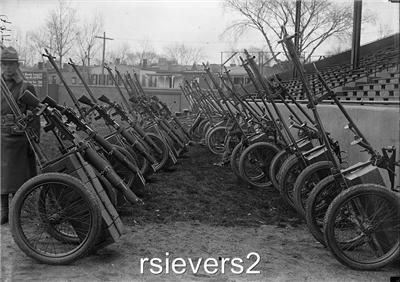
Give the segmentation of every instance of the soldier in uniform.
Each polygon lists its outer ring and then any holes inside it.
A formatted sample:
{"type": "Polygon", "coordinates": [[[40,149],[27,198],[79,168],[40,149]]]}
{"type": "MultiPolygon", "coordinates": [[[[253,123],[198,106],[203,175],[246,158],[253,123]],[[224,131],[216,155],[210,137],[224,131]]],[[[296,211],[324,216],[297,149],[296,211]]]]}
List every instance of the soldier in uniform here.
{"type": "MultiPolygon", "coordinates": [[[[26,181],[36,175],[36,164],[34,154],[25,135],[24,131],[18,128],[15,123],[15,117],[11,109],[3,97],[1,96],[1,182],[1,224],[8,223],[9,205],[9,196],[15,193],[20,186],[26,181]]],[[[34,86],[23,80],[20,74],[19,67],[18,52],[12,47],[6,47],[1,50],[1,66],[2,78],[6,83],[16,102],[26,89],[35,94],[34,86]]],[[[30,126],[34,128],[39,138],[40,130],[40,119],[35,119],[30,126]]],[[[23,114],[28,110],[26,105],[18,104],[23,114]]]]}

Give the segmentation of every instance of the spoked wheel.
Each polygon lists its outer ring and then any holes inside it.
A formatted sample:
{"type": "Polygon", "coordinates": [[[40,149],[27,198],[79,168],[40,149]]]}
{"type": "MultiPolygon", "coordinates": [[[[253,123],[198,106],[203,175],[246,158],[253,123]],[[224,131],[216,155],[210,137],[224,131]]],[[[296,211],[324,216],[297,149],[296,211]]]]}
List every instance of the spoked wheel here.
{"type": "Polygon", "coordinates": [[[333,176],[328,176],[320,181],[312,190],[306,202],[306,207],[305,212],[306,222],[310,232],[318,242],[319,241],[321,244],[326,245],[324,238],[323,229],[324,218],[330,204],[341,191],[344,189],[340,187],[340,184],[336,182],[333,176]]]}
{"type": "Polygon", "coordinates": [[[251,145],[244,150],[240,158],[239,165],[239,171],[242,178],[244,180],[249,184],[256,187],[265,188],[271,186],[271,183],[269,175],[269,170],[271,162],[275,155],[278,153],[279,149],[278,147],[272,144],[265,142],[259,142],[251,145]]]}
{"type": "Polygon", "coordinates": [[[285,161],[291,154],[286,151],[287,150],[282,150],[276,154],[272,160],[270,165],[269,172],[270,179],[274,187],[279,191],[280,189],[279,184],[278,173],[282,165],[285,161]]]}
{"type": "Polygon", "coordinates": [[[320,181],[331,174],[331,169],[333,166],[332,162],[328,161],[321,161],[310,165],[303,170],[298,177],[294,185],[293,193],[293,197],[296,208],[299,213],[305,218],[305,208],[307,199],[312,190],[317,184],[320,181]]]}
{"type": "Polygon", "coordinates": [[[157,171],[161,169],[165,166],[167,162],[169,157],[169,153],[167,145],[163,142],[163,141],[157,134],[151,133],[146,133],[161,151],[160,153],[157,153],[157,151],[153,149],[152,150],[152,154],[155,158],[156,159],[158,164],[156,168],[157,171]]]}
{"type": "Polygon", "coordinates": [[[208,133],[213,126],[214,125],[210,122],[207,122],[204,127],[203,131],[205,140],[206,140],[207,133],[208,133]]]}
{"type": "Polygon", "coordinates": [[[226,127],[222,126],[218,126],[218,127],[213,128],[209,133],[207,137],[207,143],[208,147],[213,154],[217,155],[221,155],[224,153],[225,147],[225,138],[227,133],[226,131],[226,127]]]}
{"type": "Polygon", "coordinates": [[[201,121],[204,120],[204,117],[198,117],[192,125],[189,130],[189,134],[190,134],[192,140],[196,141],[200,141],[200,140],[203,136],[200,135],[198,131],[198,127],[201,121]]]}
{"type": "Polygon", "coordinates": [[[57,199],[58,195],[55,194],[55,190],[48,187],[44,187],[39,193],[39,197],[37,203],[37,209],[40,215],[42,220],[47,223],[47,233],[57,240],[63,242],[67,242],[71,244],[78,244],[80,240],[77,234],[72,226],[68,223],[61,221],[63,215],[57,212],[61,207],[59,202],[57,199]]]}
{"type": "Polygon", "coordinates": [[[243,144],[243,142],[239,142],[234,148],[230,157],[230,166],[235,175],[240,179],[241,179],[241,177],[239,169],[239,163],[241,155],[243,152],[248,146],[243,144]]]}
{"type": "Polygon", "coordinates": [[[193,133],[196,138],[200,139],[204,138],[205,134],[205,130],[204,129],[205,125],[209,122],[207,119],[203,119],[205,120],[202,120],[198,126],[194,131],[193,133]]]}
{"type": "Polygon", "coordinates": [[[374,184],[360,184],[352,187],[339,194],[330,205],[325,218],[324,228],[325,240],[330,250],[339,262],[353,269],[366,270],[374,270],[383,267],[391,262],[399,256],[400,252],[400,198],[393,192],[386,189],[386,187],[374,184]]]}
{"type": "Polygon", "coordinates": [[[296,208],[294,201],[293,195],[294,185],[297,179],[297,178],[305,167],[306,164],[300,159],[296,156],[292,154],[282,165],[279,174],[280,180],[279,178],[280,193],[283,199],[288,203],[294,208],[296,208]]]}
{"type": "Polygon", "coordinates": [[[81,181],[69,175],[58,173],[45,173],[30,179],[21,186],[13,198],[11,206],[10,224],[12,235],[19,248],[29,256],[44,263],[51,264],[68,264],[88,253],[95,244],[101,231],[101,212],[98,200],[84,185],[81,181]]]}

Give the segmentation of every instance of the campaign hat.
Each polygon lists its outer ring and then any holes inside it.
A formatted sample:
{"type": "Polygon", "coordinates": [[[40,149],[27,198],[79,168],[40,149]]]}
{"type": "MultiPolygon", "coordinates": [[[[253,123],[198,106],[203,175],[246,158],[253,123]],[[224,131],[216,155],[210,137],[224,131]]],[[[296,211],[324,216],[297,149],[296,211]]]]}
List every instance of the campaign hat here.
{"type": "Polygon", "coordinates": [[[5,47],[1,49],[1,62],[19,62],[18,53],[15,48],[11,47],[5,47]]]}

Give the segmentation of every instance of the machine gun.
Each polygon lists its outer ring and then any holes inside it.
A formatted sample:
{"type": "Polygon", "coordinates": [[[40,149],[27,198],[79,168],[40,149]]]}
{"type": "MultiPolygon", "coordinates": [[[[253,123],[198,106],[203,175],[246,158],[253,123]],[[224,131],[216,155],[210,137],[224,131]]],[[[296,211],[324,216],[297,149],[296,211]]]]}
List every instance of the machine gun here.
{"type": "MultiPolygon", "coordinates": [[[[139,177],[143,184],[145,184],[144,178],[135,164],[130,161],[109,142],[100,136],[97,132],[90,128],[84,120],[90,111],[85,113],[82,107],[80,106],[79,101],[74,94],[71,89],[66,82],[57,65],[54,60],[54,58],[46,48],[43,56],[47,57],[50,63],[51,63],[64,85],[75,106],[78,110],[80,114],[80,117],[76,116],[71,108],[63,108],[63,113],[65,113],[70,122],[74,122],[78,129],[84,131],[91,136],[94,141],[101,146],[102,149],[109,155],[115,157],[118,162],[119,162],[139,177]]],[[[111,126],[113,120],[103,110],[101,117],[106,120],[106,124],[110,124],[111,126]]],[[[73,67],[82,81],[85,82],[82,76],[81,76],[72,60],[70,58],[70,63],[73,67]]],[[[90,96],[94,100],[96,99],[86,83],[84,85],[90,96]]],[[[48,97],[47,100],[50,103],[55,107],[61,108],[62,107],[48,97]]],[[[99,120],[99,117],[94,118],[99,120]]]]}
{"type": "MultiPolygon", "coordinates": [[[[56,130],[63,140],[67,140],[73,143],[72,147],[68,148],[68,152],[75,151],[75,150],[81,152],[85,160],[95,168],[100,174],[104,175],[111,184],[118,190],[125,195],[128,201],[132,203],[143,203],[141,199],[136,196],[124,183],[123,181],[111,167],[109,163],[102,158],[96,151],[89,142],[82,139],[69,129],[61,117],[62,116],[58,109],[54,108],[50,108],[50,105],[42,103],[29,91],[25,91],[23,95],[21,96],[20,101],[26,104],[39,109],[40,114],[44,117],[47,123],[44,130],[56,130]]],[[[76,121],[76,118],[72,118],[71,121],[76,121]]],[[[53,103],[49,98],[47,102],[53,103]]],[[[57,103],[55,107],[61,108],[57,103]]]]}
{"type": "Polygon", "coordinates": [[[88,97],[84,96],[81,97],[77,100],[82,103],[90,106],[89,112],[94,110],[99,114],[95,118],[95,120],[103,119],[105,122],[105,124],[115,129],[117,133],[123,137],[129,144],[138,150],[140,154],[144,156],[152,165],[153,170],[155,171],[157,166],[157,162],[154,157],[150,154],[143,144],[138,141],[136,137],[132,134],[125,128],[120,125],[113,119],[104,106],[98,104],[97,100],[86,82],[83,78],[73,61],[72,62],[71,58],[69,63],[74,69],[77,74],[81,80],[84,86],[92,101],[88,97]]]}
{"type": "Polygon", "coordinates": [[[125,128],[120,125],[113,119],[109,115],[106,108],[102,106],[92,102],[87,96],[83,95],[78,100],[82,103],[89,106],[91,110],[95,110],[98,114],[95,119],[103,118],[107,125],[109,125],[116,129],[117,132],[127,141],[129,145],[138,150],[152,165],[153,170],[155,171],[157,166],[157,162],[155,158],[151,154],[147,152],[146,148],[138,141],[136,137],[132,134],[125,128]]]}
{"type": "Polygon", "coordinates": [[[131,127],[155,150],[158,154],[162,154],[162,151],[146,133],[143,129],[134,122],[130,116],[120,105],[115,102],[113,102],[107,97],[103,95],[98,99],[98,100],[107,104],[113,109],[115,110],[115,114],[119,115],[121,118],[121,120],[128,122],[131,127]]]}
{"type": "Polygon", "coordinates": [[[97,144],[109,155],[113,156],[116,160],[122,164],[132,172],[137,174],[144,185],[145,181],[141,173],[136,164],[132,163],[122,152],[120,152],[116,146],[108,141],[91,128],[87,123],[77,116],[75,112],[71,108],[62,106],[58,104],[51,98],[48,96],[41,102],[47,104],[51,107],[57,109],[62,115],[66,116],[67,120],[65,123],[67,125],[71,123],[75,125],[77,131],[84,131],[89,137],[92,140],[97,144]]]}

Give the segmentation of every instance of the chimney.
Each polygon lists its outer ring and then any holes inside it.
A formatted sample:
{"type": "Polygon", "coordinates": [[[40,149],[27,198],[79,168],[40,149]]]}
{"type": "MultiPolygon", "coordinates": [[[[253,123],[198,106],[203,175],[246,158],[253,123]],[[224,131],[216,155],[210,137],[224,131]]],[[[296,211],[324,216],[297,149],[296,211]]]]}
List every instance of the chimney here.
{"type": "Polygon", "coordinates": [[[115,64],[118,65],[120,65],[120,58],[116,58],[115,60],[115,64]]]}
{"type": "Polygon", "coordinates": [[[43,62],[38,62],[38,68],[39,70],[43,70],[44,64],[43,66],[43,62]]]}

